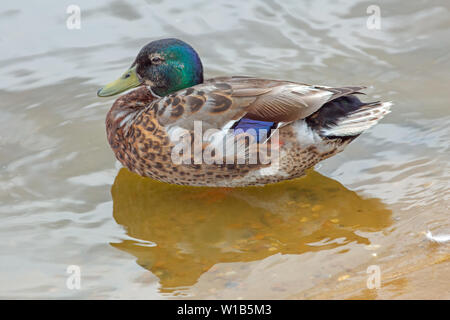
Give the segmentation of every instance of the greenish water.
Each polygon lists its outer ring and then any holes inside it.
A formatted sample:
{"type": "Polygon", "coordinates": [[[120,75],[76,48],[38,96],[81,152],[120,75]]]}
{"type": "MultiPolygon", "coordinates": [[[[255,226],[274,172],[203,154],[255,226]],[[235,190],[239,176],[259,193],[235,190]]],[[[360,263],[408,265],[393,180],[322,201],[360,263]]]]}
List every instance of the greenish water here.
{"type": "Polygon", "coordinates": [[[379,1],[381,29],[367,29],[369,1],[202,1],[117,1],[76,1],[81,10],[81,29],[66,29],[68,1],[24,2],[5,2],[0,11],[0,225],[0,297],[5,298],[254,298],[449,298],[449,246],[427,242],[423,233],[428,229],[437,234],[450,233],[449,206],[449,153],[450,9],[449,1],[379,1]],[[366,100],[394,101],[393,111],[378,125],[354,141],[344,152],[323,162],[304,178],[262,188],[223,190],[171,186],[140,177],[118,167],[106,140],[104,119],[114,99],[97,99],[95,90],[123,73],[144,43],[163,37],[177,37],[193,45],[201,55],[207,77],[226,75],[250,75],[332,86],[368,85],[366,100]],[[378,265],[383,276],[380,290],[367,289],[367,266],[378,265]],[[81,290],[71,290],[66,287],[68,265],[81,267],[81,290]]]}

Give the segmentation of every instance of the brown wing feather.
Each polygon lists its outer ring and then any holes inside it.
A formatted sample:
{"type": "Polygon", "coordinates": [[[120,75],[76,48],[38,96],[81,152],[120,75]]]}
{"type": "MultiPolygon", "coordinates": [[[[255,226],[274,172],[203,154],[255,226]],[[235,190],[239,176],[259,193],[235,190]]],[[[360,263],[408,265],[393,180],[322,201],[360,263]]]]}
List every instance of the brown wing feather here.
{"type": "Polygon", "coordinates": [[[256,120],[279,122],[290,122],[305,118],[315,112],[325,103],[339,97],[357,92],[365,87],[351,87],[333,88],[314,86],[286,81],[271,80],[246,77],[221,77],[207,80],[202,84],[182,90],[153,102],[152,108],[157,110],[158,121],[163,125],[177,125],[187,129],[192,128],[194,120],[201,120],[205,128],[221,128],[231,120],[238,120],[244,116],[256,120]]]}

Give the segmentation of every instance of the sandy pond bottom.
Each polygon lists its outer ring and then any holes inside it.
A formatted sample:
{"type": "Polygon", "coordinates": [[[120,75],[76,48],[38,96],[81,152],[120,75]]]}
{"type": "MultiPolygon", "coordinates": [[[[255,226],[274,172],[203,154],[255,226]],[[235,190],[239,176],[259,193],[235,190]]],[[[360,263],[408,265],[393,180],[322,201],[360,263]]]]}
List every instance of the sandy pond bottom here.
{"type": "Polygon", "coordinates": [[[449,250],[444,246],[427,241],[423,231],[403,233],[403,223],[411,224],[394,216],[393,212],[378,199],[362,197],[335,181],[313,171],[304,178],[260,188],[213,189],[171,186],[139,177],[122,168],[111,189],[114,203],[113,216],[116,222],[124,226],[130,236],[136,239],[110,244],[136,257],[136,262],[158,278],[160,292],[177,296],[201,298],[352,298],[358,299],[389,298],[426,298],[437,299],[448,297],[449,250]],[[379,269],[381,287],[375,288],[374,278],[379,269]]]}

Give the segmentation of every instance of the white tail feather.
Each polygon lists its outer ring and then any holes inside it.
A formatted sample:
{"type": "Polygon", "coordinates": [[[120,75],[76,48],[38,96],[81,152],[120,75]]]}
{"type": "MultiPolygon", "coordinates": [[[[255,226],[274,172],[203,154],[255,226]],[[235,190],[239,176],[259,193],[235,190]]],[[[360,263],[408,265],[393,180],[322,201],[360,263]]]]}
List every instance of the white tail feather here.
{"type": "Polygon", "coordinates": [[[385,102],[366,106],[354,112],[350,113],[344,117],[338,120],[335,126],[321,130],[321,134],[325,136],[354,136],[360,134],[366,130],[370,128],[376,124],[386,115],[391,112],[390,107],[392,106],[392,102],[385,102]]]}

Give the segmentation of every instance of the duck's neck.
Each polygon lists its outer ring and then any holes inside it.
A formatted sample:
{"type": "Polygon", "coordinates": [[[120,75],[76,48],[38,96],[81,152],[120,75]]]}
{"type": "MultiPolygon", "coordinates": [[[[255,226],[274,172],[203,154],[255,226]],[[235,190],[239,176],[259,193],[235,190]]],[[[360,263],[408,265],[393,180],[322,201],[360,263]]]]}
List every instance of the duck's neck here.
{"type": "Polygon", "coordinates": [[[109,141],[111,145],[117,137],[118,131],[124,127],[130,121],[134,118],[133,116],[152,102],[155,98],[147,87],[143,86],[119,97],[114,103],[107,115],[106,120],[106,128],[109,141]]]}

